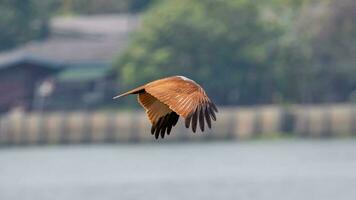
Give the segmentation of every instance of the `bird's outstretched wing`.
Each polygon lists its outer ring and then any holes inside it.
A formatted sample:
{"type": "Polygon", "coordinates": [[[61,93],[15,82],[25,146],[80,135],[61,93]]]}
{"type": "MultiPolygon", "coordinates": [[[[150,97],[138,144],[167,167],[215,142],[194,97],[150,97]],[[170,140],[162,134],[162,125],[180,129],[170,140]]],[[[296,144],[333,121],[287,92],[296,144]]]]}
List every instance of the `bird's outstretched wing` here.
{"type": "Polygon", "coordinates": [[[138,100],[145,109],[150,121],[151,121],[152,125],[151,133],[155,135],[156,139],[161,135],[162,139],[166,131],[169,135],[173,126],[175,126],[180,116],[185,117],[185,125],[187,128],[192,127],[193,132],[196,132],[198,123],[201,130],[204,131],[205,121],[206,121],[208,127],[211,128],[211,120],[216,120],[215,112],[219,112],[218,111],[215,105],[208,97],[202,87],[195,82],[185,77],[179,76],[174,76],[165,78],[154,81],[117,96],[114,99],[132,94],[138,94],[138,100]]]}
{"type": "Polygon", "coordinates": [[[138,94],[138,100],[141,105],[145,108],[146,112],[151,123],[152,124],[151,133],[154,134],[156,139],[161,135],[161,138],[164,138],[165,132],[169,135],[173,126],[175,126],[178,121],[179,117],[176,113],[171,110],[167,105],[161,102],[151,95],[145,92],[143,92],[138,94]]]}
{"type": "Polygon", "coordinates": [[[206,121],[209,128],[211,128],[211,119],[216,120],[215,112],[218,111],[216,107],[212,101],[208,97],[203,89],[196,83],[189,79],[175,76],[159,80],[146,84],[144,88],[146,92],[156,98],[161,102],[167,105],[169,109],[170,109],[179,115],[185,118],[185,124],[188,129],[191,123],[193,132],[196,132],[198,122],[202,131],[204,131],[204,121],[206,121]]]}

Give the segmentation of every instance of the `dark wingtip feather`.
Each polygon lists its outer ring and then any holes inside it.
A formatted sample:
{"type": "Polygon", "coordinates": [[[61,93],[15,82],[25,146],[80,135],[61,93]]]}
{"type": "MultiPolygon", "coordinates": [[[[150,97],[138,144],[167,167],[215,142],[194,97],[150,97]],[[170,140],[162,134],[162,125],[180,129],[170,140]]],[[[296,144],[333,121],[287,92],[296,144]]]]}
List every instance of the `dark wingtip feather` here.
{"type": "Polygon", "coordinates": [[[208,109],[211,117],[215,122],[216,120],[216,116],[212,108],[210,107],[212,106],[208,106],[208,109]]]}
{"type": "Polygon", "coordinates": [[[161,130],[160,132],[161,138],[165,138],[164,137],[167,127],[168,125],[169,127],[170,119],[169,121],[170,115],[171,114],[167,114],[167,115],[163,117],[163,121],[161,126],[161,130]]]}
{"type": "Polygon", "coordinates": [[[162,139],[163,139],[166,131],[166,127],[163,127],[161,130],[160,134],[162,139]]]}
{"type": "Polygon", "coordinates": [[[173,124],[174,117],[173,113],[170,113],[168,118],[167,121],[168,119],[167,128],[167,135],[171,135],[170,134],[173,124]]]}
{"type": "Polygon", "coordinates": [[[161,117],[157,123],[155,133],[155,138],[158,139],[162,126],[163,122],[163,117],[161,117]]]}
{"type": "Polygon", "coordinates": [[[179,119],[179,115],[174,112],[171,112],[169,118],[168,117],[169,122],[167,126],[167,135],[169,135],[172,129],[172,127],[176,125],[179,119]]]}
{"type": "Polygon", "coordinates": [[[174,122],[173,125],[174,127],[177,123],[179,119],[179,115],[174,112],[173,114],[174,118],[174,122]]]}
{"type": "Polygon", "coordinates": [[[155,139],[158,139],[160,135],[162,139],[163,137],[164,139],[166,132],[168,136],[171,133],[172,127],[176,125],[179,119],[179,115],[178,115],[174,112],[172,112],[160,118],[159,119],[151,128],[151,133],[154,135],[155,139]]]}
{"type": "Polygon", "coordinates": [[[211,129],[211,121],[209,113],[208,106],[206,106],[205,111],[205,116],[208,127],[211,129]]]}
{"type": "Polygon", "coordinates": [[[196,132],[197,124],[199,109],[199,108],[198,106],[193,115],[192,122],[192,129],[194,133],[196,132]]]}
{"type": "Polygon", "coordinates": [[[170,124],[167,128],[167,135],[170,135],[170,133],[172,129],[172,124],[170,124]]]}
{"type": "Polygon", "coordinates": [[[151,134],[153,135],[155,131],[155,127],[154,123],[151,127],[151,134]]]}
{"type": "Polygon", "coordinates": [[[191,120],[192,118],[192,114],[190,114],[185,120],[185,127],[188,128],[190,127],[191,120]]]}
{"type": "Polygon", "coordinates": [[[216,106],[213,102],[210,102],[211,106],[216,113],[218,113],[218,110],[216,106]]]}
{"type": "Polygon", "coordinates": [[[159,138],[159,134],[156,134],[155,132],[155,139],[157,140],[159,138]]]}
{"type": "Polygon", "coordinates": [[[155,123],[152,125],[151,129],[151,133],[152,135],[155,134],[156,131],[160,123],[161,119],[160,117],[159,120],[155,123]]]}
{"type": "Polygon", "coordinates": [[[204,107],[202,106],[200,106],[200,107],[199,111],[200,109],[199,116],[199,123],[201,131],[204,132],[204,107]]]}

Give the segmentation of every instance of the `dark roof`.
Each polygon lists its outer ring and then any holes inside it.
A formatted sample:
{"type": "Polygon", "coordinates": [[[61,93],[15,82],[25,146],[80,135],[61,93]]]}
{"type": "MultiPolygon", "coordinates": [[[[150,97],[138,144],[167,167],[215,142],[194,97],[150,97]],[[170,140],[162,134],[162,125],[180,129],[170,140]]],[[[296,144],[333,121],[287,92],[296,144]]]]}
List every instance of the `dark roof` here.
{"type": "Polygon", "coordinates": [[[19,52],[7,52],[9,53],[4,53],[0,55],[0,69],[2,69],[22,63],[31,63],[39,65],[47,68],[54,69],[58,69],[62,64],[53,60],[46,59],[42,58],[38,58],[34,56],[30,56],[19,52]]]}

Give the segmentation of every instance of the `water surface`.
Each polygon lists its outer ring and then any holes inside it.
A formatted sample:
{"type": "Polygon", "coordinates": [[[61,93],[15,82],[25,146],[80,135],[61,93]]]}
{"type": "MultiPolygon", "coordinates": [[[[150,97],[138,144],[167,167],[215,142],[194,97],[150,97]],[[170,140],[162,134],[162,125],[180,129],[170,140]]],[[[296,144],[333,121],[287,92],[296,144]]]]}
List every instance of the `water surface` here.
{"type": "Polygon", "coordinates": [[[289,199],[302,200],[315,199],[332,200],[336,199],[351,200],[356,200],[356,140],[327,140],[323,141],[315,140],[310,141],[298,140],[281,140],[275,141],[223,142],[166,144],[162,141],[150,144],[118,145],[51,146],[16,148],[0,148],[0,200],[84,200],[153,199],[160,200],[175,199],[179,200],[184,199],[190,200],[201,199],[225,199],[284,200],[289,199]]]}

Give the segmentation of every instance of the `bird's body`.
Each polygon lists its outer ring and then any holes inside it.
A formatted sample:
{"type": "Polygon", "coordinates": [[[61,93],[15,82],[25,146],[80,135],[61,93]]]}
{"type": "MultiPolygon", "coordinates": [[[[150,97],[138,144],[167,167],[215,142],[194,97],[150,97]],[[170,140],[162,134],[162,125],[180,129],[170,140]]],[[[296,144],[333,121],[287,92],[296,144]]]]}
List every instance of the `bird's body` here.
{"type": "Polygon", "coordinates": [[[185,118],[185,124],[188,129],[191,124],[193,132],[196,132],[198,121],[202,132],[205,128],[205,120],[209,128],[211,128],[211,119],[215,121],[216,117],[215,112],[219,111],[211,100],[210,100],[201,86],[194,81],[183,76],[173,76],[153,81],[151,82],[115,97],[113,98],[117,98],[132,94],[138,94],[138,101],[145,109],[152,126],[151,133],[154,134],[156,139],[160,136],[164,138],[165,133],[170,134],[172,127],[176,125],[180,116],[185,118]]]}

